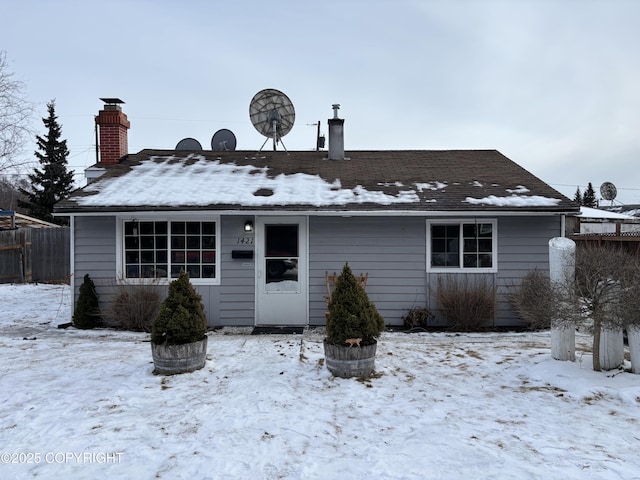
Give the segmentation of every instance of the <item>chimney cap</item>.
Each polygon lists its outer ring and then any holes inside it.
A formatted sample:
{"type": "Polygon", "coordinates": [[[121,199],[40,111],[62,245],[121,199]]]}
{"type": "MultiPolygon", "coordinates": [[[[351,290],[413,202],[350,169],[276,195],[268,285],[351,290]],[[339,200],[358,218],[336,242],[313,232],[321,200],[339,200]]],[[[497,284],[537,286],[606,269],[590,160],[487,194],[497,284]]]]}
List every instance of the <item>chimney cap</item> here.
{"type": "Polygon", "coordinates": [[[102,100],[105,104],[112,105],[122,104],[126,103],[122,100],[118,98],[100,98],[101,102],[102,100]]]}
{"type": "Polygon", "coordinates": [[[338,111],[340,108],[340,104],[334,104],[333,103],[332,108],[334,111],[334,119],[338,119],[338,111]]]}

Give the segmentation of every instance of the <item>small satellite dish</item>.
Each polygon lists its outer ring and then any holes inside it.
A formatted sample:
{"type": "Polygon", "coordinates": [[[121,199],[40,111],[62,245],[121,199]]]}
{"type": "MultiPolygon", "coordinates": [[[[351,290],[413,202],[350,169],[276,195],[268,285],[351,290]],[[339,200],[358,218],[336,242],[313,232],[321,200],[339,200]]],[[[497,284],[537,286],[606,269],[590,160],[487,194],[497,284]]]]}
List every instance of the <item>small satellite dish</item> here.
{"type": "Polygon", "coordinates": [[[201,146],[200,142],[195,139],[191,138],[185,138],[181,140],[176,144],[175,150],[188,151],[197,151],[202,150],[202,146],[201,146]]]}
{"type": "Polygon", "coordinates": [[[213,136],[211,140],[211,147],[213,151],[234,151],[236,148],[236,138],[233,132],[227,129],[219,129],[213,136]]]}
{"type": "Polygon", "coordinates": [[[616,198],[617,194],[617,190],[614,184],[610,182],[604,182],[600,187],[600,192],[603,199],[612,201],[616,198]]]}
{"type": "Polygon", "coordinates": [[[274,89],[265,89],[257,93],[251,101],[249,110],[251,122],[258,132],[267,137],[260,150],[264,147],[269,138],[273,139],[273,150],[276,151],[276,144],[292,129],[295,119],[295,111],[291,100],[283,93],[274,89]]]}

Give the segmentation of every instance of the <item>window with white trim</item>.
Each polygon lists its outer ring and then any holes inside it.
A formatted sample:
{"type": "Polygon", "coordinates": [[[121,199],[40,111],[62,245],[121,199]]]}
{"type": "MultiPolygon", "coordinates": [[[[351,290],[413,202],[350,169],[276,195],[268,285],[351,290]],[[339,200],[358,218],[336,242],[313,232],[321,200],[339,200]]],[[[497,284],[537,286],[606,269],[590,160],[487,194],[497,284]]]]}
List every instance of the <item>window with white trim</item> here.
{"type": "Polygon", "coordinates": [[[181,270],[186,271],[190,278],[198,283],[215,283],[218,275],[217,252],[218,248],[217,221],[169,220],[124,220],[123,225],[123,259],[122,272],[125,279],[156,278],[177,278],[181,270]]]}
{"type": "Polygon", "coordinates": [[[497,220],[467,221],[427,221],[427,267],[429,271],[448,272],[458,270],[481,272],[497,271],[497,220]]]}

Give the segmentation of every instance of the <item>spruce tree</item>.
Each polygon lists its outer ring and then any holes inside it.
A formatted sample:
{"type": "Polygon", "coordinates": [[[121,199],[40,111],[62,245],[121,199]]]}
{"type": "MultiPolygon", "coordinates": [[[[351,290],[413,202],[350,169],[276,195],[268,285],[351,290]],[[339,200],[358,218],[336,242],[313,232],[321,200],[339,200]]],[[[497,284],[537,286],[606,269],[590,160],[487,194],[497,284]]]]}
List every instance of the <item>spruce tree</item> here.
{"type": "Polygon", "coordinates": [[[597,206],[596,194],[594,190],[591,182],[589,182],[587,188],[584,193],[583,197],[583,201],[582,205],[587,207],[596,208],[597,206]]]}
{"type": "Polygon", "coordinates": [[[66,224],[66,219],[54,218],[52,214],[54,204],[66,197],[73,188],[73,172],[67,171],[67,159],[69,152],[65,140],[61,140],[61,127],[57,120],[55,112],[55,101],[53,100],[47,104],[48,117],[42,119],[47,132],[45,136],[36,136],[38,151],[34,152],[40,164],[41,169],[35,168],[33,173],[28,176],[32,187],[28,190],[20,188],[20,192],[26,196],[28,200],[19,202],[20,206],[27,209],[30,215],[43,220],[62,224],[66,224]]]}
{"type": "Polygon", "coordinates": [[[575,202],[580,205],[583,205],[583,197],[579,187],[577,187],[573,200],[575,202]]]}
{"type": "Polygon", "coordinates": [[[182,270],[178,278],[170,283],[167,297],[161,304],[159,312],[152,325],[151,341],[156,344],[177,345],[191,343],[202,340],[206,334],[207,322],[201,297],[195,290],[190,282],[188,275],[182,270]]]}
{"type": "Polygon", "coordinates": [[[327,342],[336,345],[346,346],[345,340],[353,338],[360,338],[362,346],[373,344],[384,329],[384,320],[368,297],[364,289],[358,282],[347,263],[344,267],[336,282],[335,288],[328,306],[328,314],[326,328],[327,342]]]}

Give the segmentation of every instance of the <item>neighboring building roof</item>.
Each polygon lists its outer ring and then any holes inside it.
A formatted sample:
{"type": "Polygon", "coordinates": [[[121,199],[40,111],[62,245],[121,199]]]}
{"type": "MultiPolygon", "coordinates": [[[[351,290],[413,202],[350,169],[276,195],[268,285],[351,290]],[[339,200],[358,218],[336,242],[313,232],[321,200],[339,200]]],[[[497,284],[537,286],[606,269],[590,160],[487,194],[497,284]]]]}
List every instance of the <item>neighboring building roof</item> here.
{"type": "Polygon", "coordinates": [[[578,205],[497,151],[493,150],[401,151],[349,151],[344,160],[327,160],[325,151],[285,152],[209,151],[195,152],[144,150],[114,165],[104,165],[104,174],[56,205],[56,213],[162,210],[264,210],[378,212],[533,212],[578,213],[578,205]]]}
{"type": "Polygon", "coordinates": [[[608,207],[603,207],[610,211],[620,213],[637,217],[640,217],[640,205],[636,204],[632,204],[628,205],[619,205],[608,207]]]}
{"type": "Polygon", "coordinates": [[[587,207],[582,206],[580,209],[580,219],[594,219],[617,220],[621,220],[638,221],[640,220],[632,215],[618,213],[611,211],[587,207]]]}
{"type": "Polygon", "coordinates": [[[17,228],[58,228],[61,226],[32,217],[11,211],[5,211],[0,209],[0,230],[7,230],[17,228]]]}

